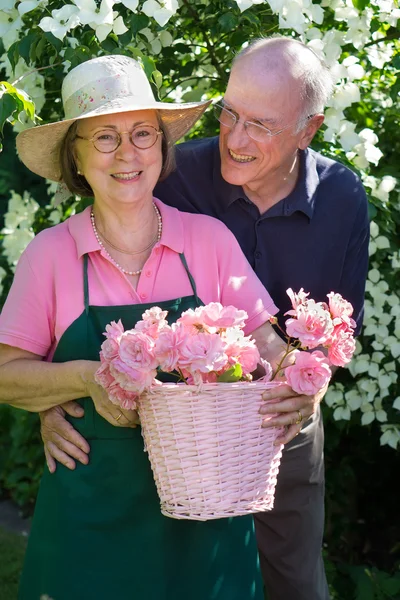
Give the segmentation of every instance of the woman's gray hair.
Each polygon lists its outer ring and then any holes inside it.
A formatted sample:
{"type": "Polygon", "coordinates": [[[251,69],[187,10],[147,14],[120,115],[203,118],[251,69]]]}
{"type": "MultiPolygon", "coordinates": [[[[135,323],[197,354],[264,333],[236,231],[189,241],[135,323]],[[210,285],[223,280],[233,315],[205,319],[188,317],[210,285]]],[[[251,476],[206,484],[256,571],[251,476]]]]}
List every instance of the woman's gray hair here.
{"type": "Polygon", "coordinates": [[[268,37],[256,39],[236,55],[232,67],[247,56],[256,52],[264,55],[266,59],[269,52],[275,52],[280,47],[283,59],[291,65],[295,64],[298,78],[301,86],[301,96],[303,107],[297,125],[297,133],[305,126],[310,116],[322,113],[333,91],[334,82],[329,68],[323,60],[309,47],[300,41],[282,35],[276,35],[268,37]]]}
{"type": "MultiPolygon", "coordinates": [[[[60,154],[59,158],[60,162],[61,179],[66,185],[72,194],[84,197],[93,197],[94,195],[91,187],[84,176],[79,174],[75,158],[74,145],[77,133],[77,120],[69,128],[60,147],[60,154]]],[[[176,167],[174,145],[170,137],[168,129],[164,124],[160,115],[157,112],[157,117],[160,129],[163,133],[162,138],[162,167],[158,181],[164,180],[176,167]]]]}

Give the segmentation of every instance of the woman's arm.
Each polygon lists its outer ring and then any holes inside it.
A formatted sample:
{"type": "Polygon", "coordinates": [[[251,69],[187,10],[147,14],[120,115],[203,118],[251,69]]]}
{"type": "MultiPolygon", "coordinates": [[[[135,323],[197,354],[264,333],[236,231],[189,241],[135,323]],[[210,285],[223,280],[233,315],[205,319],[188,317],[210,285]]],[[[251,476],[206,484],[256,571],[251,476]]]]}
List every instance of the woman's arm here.
{"type": "Polygon", "coordinates": [[[129,426],[135,418],[134,411],[124,411],[111,403],[105,391],[94,380],[94,374],[101,363],[94,361],[79,360],[60,363],[48,363],[43,361],[41,356],[9,345],[0,344],[0,403],[4,403],[33,412],[41,412],[69,401],[85,397],[91,397],[99,414],[113,425],[120,426],[129,426]]]}

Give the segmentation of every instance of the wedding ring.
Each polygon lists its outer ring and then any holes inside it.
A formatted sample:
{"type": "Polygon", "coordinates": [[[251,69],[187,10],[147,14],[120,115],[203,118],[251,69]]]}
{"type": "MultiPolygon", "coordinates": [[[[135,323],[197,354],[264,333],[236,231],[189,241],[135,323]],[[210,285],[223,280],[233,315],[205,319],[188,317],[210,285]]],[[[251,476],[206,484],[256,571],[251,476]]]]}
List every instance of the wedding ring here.
{"type": "Polygon", "coordinates": [[[296,425],[301,423],[303,419],[303,416],[300,410],[297,410],[298,415],[298,419],[296,420],[294,424],[296,424],[296,425]]]}
{"type": "Polygon", "coordinates": [[[116,418],[115,420],[118,422],[122,415],[122,412],[120,412],[120,413],[116,418]]]}

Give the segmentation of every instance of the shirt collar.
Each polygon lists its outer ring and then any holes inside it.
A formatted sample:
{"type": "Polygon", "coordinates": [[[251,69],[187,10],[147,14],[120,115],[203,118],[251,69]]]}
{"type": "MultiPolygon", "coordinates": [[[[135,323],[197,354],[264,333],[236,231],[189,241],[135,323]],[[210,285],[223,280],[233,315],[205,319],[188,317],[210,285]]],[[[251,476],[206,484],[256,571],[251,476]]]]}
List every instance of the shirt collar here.
{"type": "MultiPolygon", "coordinates": [[[[319,180],[314,152],[311,149],[299,150],[300,166],[298,180],[294,189],[288,196],[280,201],[269,210],[287,216],[289,216],[297,211],[303,212],[310,220],[313,216],[315,204],[315,198],[319,180]]],[[[250,202],[247,198],[242,187],[230,184],[224,180],[221,174],[221,162],[218,143],[213,148],[214,155],[213,166],[213,177],[214,187],[218,195],[219,200],[225,209],[228,209],[231,204],[241,198],[250,202]]]]}
{"type": "MultiPolygon", "coordinates": [[[[182,220],[179,211],[175,208],[166,205],[159,200],[154,198],[155,203],[159,209],[162,217],[162,235],[160,240],[160,244],[168,247],[178,253],[182,253],[184,246],[184,230],[182,220]]],[[[85,254],[92,252],[101,251],[98,242],[94,234],[90,217],[91,205],[82,212],[74,215],[69,220],[68,225],[69,231],[76,243],[78,259],[85,254]]]]}

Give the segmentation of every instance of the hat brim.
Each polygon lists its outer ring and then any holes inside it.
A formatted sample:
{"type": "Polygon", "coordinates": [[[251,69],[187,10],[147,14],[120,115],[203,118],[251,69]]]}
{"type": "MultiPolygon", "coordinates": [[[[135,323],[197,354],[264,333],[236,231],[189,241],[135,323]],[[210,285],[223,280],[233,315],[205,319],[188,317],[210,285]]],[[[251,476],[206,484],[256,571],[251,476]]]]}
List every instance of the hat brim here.
{"type": "Polygon", "coordinates": [[[157,110],[161,117],[164,124],[168,131],[171,141],[175,143],[187,133],[201,116],[212,101],[192,103],[177,103],[155,102],[139,106],[136,99],[124,98],[113,101],[94,110],[86,112],[78,117],[35,127],[25,130],[18,134],[16,141],[17,149],[21,161],[33,172],[47,179],[58,182],[62,180],[59,161],[60,148],[63,140],[70,126],[76,121],[103,115],[142,110],[157,110]]]}

